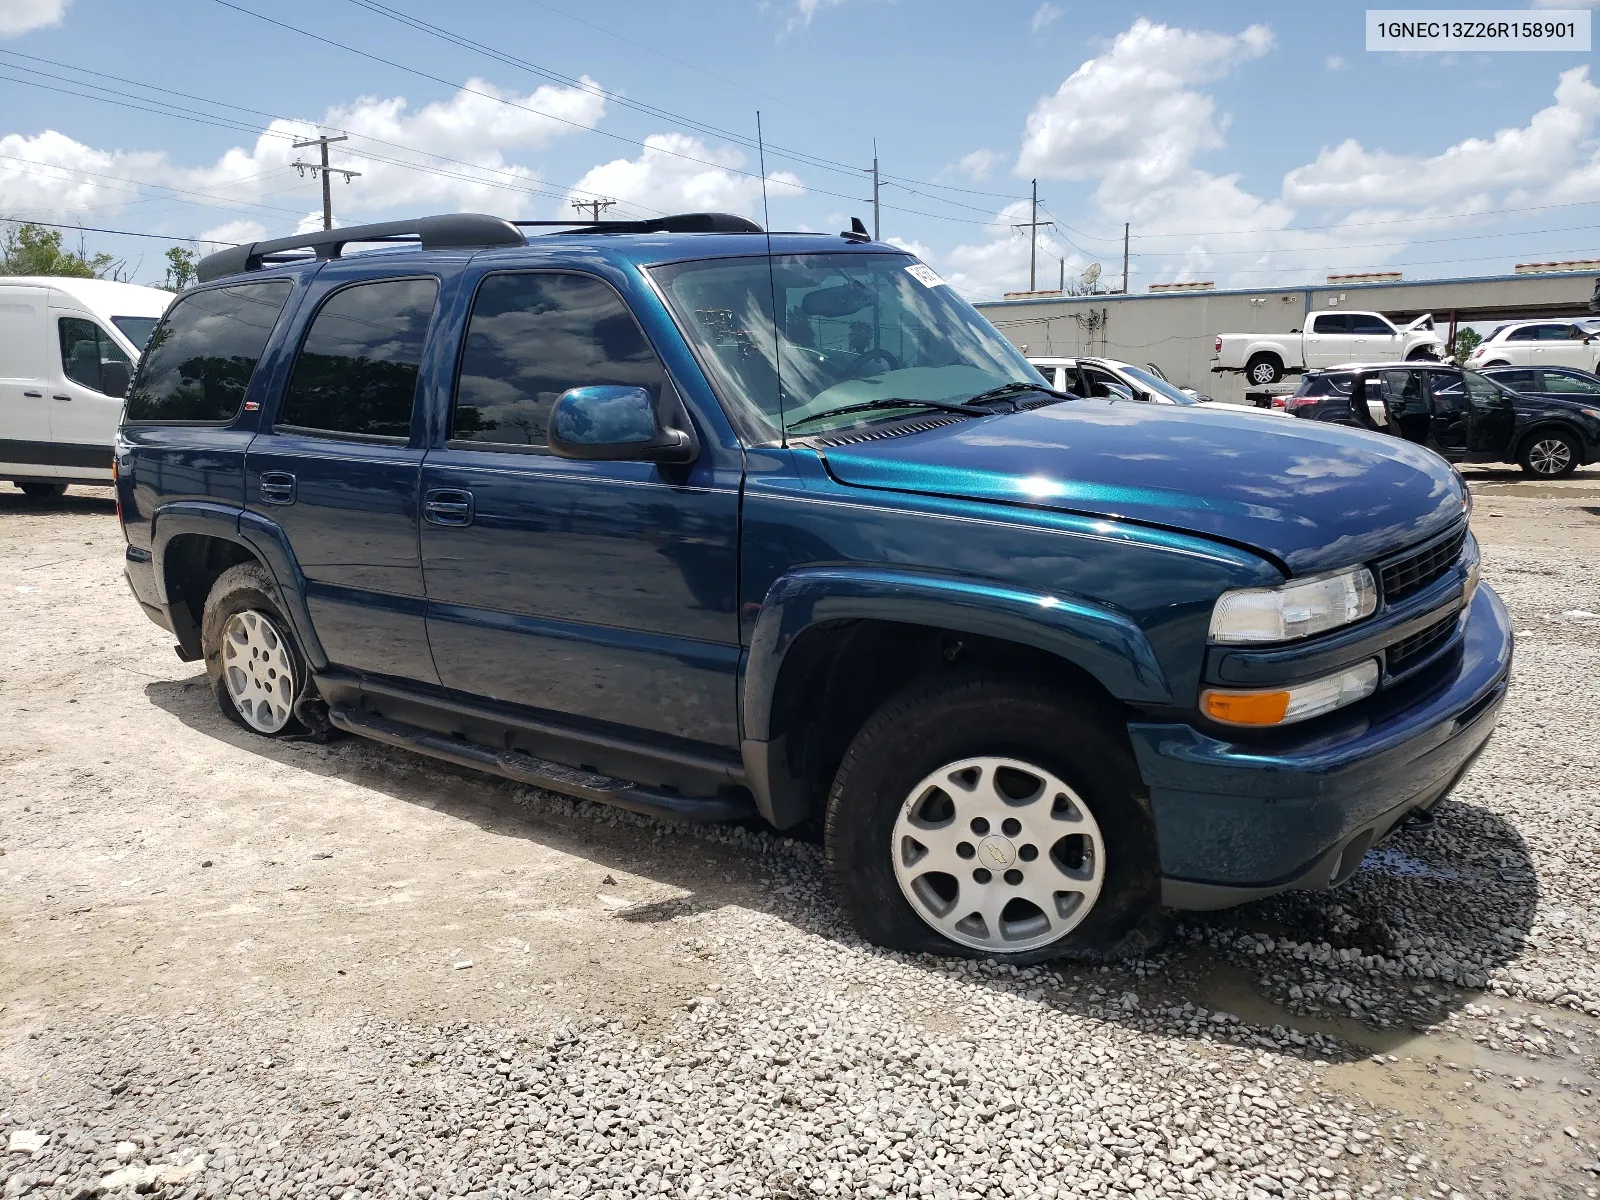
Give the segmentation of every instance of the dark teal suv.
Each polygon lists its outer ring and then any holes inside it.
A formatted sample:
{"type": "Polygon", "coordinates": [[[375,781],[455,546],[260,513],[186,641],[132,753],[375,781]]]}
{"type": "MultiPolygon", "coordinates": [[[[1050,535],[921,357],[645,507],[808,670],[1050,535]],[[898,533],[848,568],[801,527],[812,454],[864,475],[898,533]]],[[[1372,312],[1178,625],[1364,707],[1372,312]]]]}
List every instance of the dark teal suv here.
{"type": "Polygon", "coordinates": [[[922,262],[863,235],[767,234],[738,217],[699,215],[533,231],[489,216],[445,216],[258,243],[211,256],[156,330],[129,390],[116,457],[129,582],[139,603],[208,674],[224,714],[262,736],[345,731],[567,794],[667,817],[818,828],[842,905],[864,935],[887,946],[1017,960],[1113,952],[1142,936],[1157,909],[1222,907],[1289,888],[1336,887],[1401,819],[1447,795],[1491,734],[1513,652],[1505,608],[1479,577],[1467,489],[1444,460],[1396,437],[1204,406],[1164,407],[1054,392],[1009,343],[922,262]]]}

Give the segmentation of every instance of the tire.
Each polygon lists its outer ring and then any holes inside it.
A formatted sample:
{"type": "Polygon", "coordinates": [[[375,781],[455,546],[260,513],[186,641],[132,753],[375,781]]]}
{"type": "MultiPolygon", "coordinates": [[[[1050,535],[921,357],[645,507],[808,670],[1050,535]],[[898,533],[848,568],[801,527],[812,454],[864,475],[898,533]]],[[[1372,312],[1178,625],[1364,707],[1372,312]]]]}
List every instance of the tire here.
{"type": "Polygon", "coordinates": [[[1284,377],[1284,368],[1281,359],[1274,354],[1262,352],[1252,356],[1247,362],[1245,372],[1248,383],[1258,386],[1268,386],[1278,382],[1284,377]]]}
{"type": "Polygon", "coordinates": [[[996,676],[953,676],[912,685],[883,704],[854,737],[834,780],[827,806],[824,839],[829,876],[843,911],[864,938],[886,948],[1027,964],[1059,957],[1101,960],[1141,951],[1153,943],[1158,918],[1159,874],[1153,825],[1126,735],[1082,703],[1044,686],[996,676]],[[971,877],[925,870],[929,865],[975,863],[971,877]],[[985,907],[1000,919],[973,921],[971,910],[985,907]],[[1029,895],[1057,907],[1053,920],[1029,895]],[[976,865],[993,854],[988,881],[976,865]]]}
{"type": "Polygon", "coordinates": [[[26,496],[36,499],[58,498],[64,495],[67,488],[67,483],[34,482],[21,482],[16,485],[26,496]]]}
{"type": "Polygon", "coordinates": [[[1535,432],[1525,439],[1518,456],[1518,461],[1524,473],[1537,478],[1549,480],[1565,478],[1575,470],[1581,458],[1581,450],[1576,439],[1565,431],[1552,429],[1535,432]]]}
{"type": "Polygon", "coordinates": [[[271,578],[262,565],[253,562],[234,565],[216,580],[205,602],[201,625],[202,650],[208,679],[223,714],[250,732],[272,737],[309,732],[296,715],[296,707],[304,698],[310,681],[304,658],[295,642],[271,578]]]}
{"type": "Polygon", "coordinates": [[[1423,361],[1434,362],[1442,361],[1440,357],[1435,351],[1425,348],[1418,348],[1407,355],[1406,361],[1411,362],[1423,361]]]}

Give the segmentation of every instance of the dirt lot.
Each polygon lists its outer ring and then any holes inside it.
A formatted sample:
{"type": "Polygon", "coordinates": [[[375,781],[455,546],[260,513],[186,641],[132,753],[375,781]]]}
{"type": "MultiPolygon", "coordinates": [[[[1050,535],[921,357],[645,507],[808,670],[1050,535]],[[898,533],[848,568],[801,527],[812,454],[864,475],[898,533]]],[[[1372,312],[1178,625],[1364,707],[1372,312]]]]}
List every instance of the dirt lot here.
{"type": "Polygon", "coordinates": [[[682,829],[546,795],[355,740],[324,746],[252,738],[218,714],[201,676],[139,612],[120,578],[121,539],[107,492],[81,488],[46,504],[0,489],[0,919],[0,1193],[71,1197],[127,1188],[177,1195],[1072,1196],[1569,1197],[1596,1195],[1600,1061],[1600,776],[1600,469],[1557,484],[1526,485],[1514,471],[1473,474],[1486,576],[1510,604],[1520,641],[1513,690],[1495,741],[1433,828],[1399,834],[1337,892],[1287,897],[1185,923],[1157,955],[1107,968],[1006,969],[887,955],[854,939],[832,911],[813,846],[739,829],[682,829]]]}

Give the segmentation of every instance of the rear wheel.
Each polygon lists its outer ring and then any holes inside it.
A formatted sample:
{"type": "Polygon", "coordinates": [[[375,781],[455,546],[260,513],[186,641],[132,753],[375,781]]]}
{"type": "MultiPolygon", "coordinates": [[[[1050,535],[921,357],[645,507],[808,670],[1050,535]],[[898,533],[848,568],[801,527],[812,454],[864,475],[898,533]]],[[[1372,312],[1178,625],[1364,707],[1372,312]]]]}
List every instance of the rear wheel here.
{"type": "Polygon", "coordinates": [[[1250,358],[1246,366],[1246,376],[1249,382],[1257,386],[1267,386],[1276,383],[1283,378],[1284,372],[1283,362],[1276,355],[1268,353],[1259,353],[1250,358]]]}
{"type": "Polygon", "coordinates": [[[866,939],[896,949],[1030,963],[1061,956],[1106,958],[1148,945],[1160,887],[1153,832],[1125,736],[1068,697],[1042,686],[991,676],[970,676],[914,685],[887,702],[858,732],[836,777],[827,808],[825,846],[832,882],[847,916],[866,939]]]}
{"type": "Polygon", "coordinates": [[[303,730],[294,713],[308,680],[303,658],[295,644],[272,581],[263,567],[254,562],[236,565],[222,574],[213,586],[205,604],[202,622],[202,645],[207,674],[224,715],[248,729],[269,737],[303,730]]]}
{"type": "Polygon", "coordinates": [[[64,495],[67,488],[66,483],[56,483],[31,481],[16,484],[20,490],[29,497],[39,499],[60,497],[64,495]]]}
{"type": "Polygon", "coordinates": [[[1575,439],[1567,433],[1556,430],[1535,432],[1526,440],[1519,455],[1519,463],[1525,473],[1543,479],[1558,479],[1570,475],[1579,463],[1580,452],[1575,439]]]}

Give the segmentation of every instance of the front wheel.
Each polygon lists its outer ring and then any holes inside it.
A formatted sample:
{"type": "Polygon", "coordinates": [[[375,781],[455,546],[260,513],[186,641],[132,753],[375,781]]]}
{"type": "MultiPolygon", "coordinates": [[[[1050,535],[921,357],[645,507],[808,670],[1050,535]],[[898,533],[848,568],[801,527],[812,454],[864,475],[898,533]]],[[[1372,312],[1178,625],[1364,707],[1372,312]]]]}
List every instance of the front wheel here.
{"type": "Polygon", "coordinates": [[[1040,685],[987,676],[969,676],[913,685],[880,708],[855,737],[836,776],[828,804],[824,845],[833,886],[850,921],[870,941],[896,949],[1027,963],[1062,956],[1101,959],[1142,949],[1157,905],[1159,877],[1152,826],[1125,735],[1070,698],[1040,685]]]}
{"type": "Polygon", "coordinates": [[[57,498],[65,494],[67,487],[66,483],[56,483],[32,481],[16,484],[26,496],[36,499],[57,498]]]}
{"type": "Polygon", "coordinates": [[[1415,349],[1407,356],[1406,361],[1413,362],[1425,361],[1432,362],[1438,362],[1442,360],[1436,350],[1427,347],[1415,349]]]}
{"type": "Polygon", "coordinates": [[[1578,464],[1580,453],[1576,442],[1569,434],[1553,430],[1536,433],[1525,442],[1519,456],[1519,463],[1525,473],[1543,479],[1559,479],[1570,475],[1578,464]]]}

